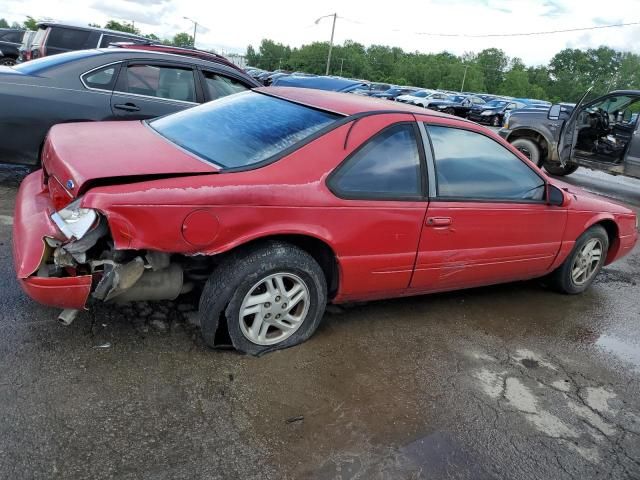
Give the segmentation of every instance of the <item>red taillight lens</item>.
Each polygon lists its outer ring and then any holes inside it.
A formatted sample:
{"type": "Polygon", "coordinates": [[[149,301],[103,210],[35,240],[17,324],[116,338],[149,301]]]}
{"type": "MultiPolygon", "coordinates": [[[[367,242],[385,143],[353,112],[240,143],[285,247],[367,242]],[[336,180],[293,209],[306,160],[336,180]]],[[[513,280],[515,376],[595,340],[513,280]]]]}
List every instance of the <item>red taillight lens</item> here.
{"type": "Polygon", "coordinates": [[[73,196],[65,189],[55,177],[49,177],[48,185],[50,196],[53,206],[56,211],[60,210],[65,207],[73,200],[73,196]]]}

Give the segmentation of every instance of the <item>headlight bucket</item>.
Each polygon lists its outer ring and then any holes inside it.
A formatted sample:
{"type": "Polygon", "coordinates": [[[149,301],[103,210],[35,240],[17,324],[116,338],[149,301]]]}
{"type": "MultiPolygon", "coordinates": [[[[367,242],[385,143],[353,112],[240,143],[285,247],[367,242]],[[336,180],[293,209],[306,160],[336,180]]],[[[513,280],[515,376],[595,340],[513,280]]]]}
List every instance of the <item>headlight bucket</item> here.
{"type": "Polygon", "coordinates": [[[81,239],[91,228],[95,223],[99,215],[96,210],[80,207],[82,198],[78,198],[62,209],[52,214],[51,219],[65,236],[69,239],[81,239]]]}

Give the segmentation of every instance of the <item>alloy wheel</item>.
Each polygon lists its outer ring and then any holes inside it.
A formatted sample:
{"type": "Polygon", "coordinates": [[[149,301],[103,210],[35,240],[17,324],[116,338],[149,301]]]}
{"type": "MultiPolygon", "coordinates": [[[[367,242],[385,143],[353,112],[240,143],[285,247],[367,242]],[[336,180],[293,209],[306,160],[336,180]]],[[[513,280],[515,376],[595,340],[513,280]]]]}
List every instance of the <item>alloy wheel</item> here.
{"type": "Polygon", "coordinates": [[[309,290],[305,282],[297,275],[282,272],[270,275],[259,280],[247,293],[240,308],[239,316],[241,333],[250,341],[258,345],[273,345],[284,341],[297,331],[304,321],[309,310],[310,296],[309,290]]]}
{"type": "Polygon", "coordinates": [[[574,259],[571,269],[571,276],[573,283],[579,286],[583,285],[592,279],[602,259],[602,255],[603,249],[601,241],[597,238],[591,238],[580,250],[574,259]]]}

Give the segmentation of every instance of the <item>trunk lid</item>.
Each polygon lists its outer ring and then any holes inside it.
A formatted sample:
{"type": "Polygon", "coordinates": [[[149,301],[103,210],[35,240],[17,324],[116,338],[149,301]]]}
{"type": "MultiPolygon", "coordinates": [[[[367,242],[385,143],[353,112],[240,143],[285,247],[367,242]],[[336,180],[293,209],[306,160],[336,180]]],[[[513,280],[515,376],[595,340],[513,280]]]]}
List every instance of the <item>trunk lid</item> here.
{"type": "Polygon", "coordinates": [[[59,183],[72,197],[76,197],[94,183],[127,183],[165,177],[215,173],[219,171],[217,167],[186,152],[167,140],[141,121],[123,121],[119,122],[94,122],[55,125],[49,132],[42,154],[42,161],[46,177],[54,177],[59,183]]]}

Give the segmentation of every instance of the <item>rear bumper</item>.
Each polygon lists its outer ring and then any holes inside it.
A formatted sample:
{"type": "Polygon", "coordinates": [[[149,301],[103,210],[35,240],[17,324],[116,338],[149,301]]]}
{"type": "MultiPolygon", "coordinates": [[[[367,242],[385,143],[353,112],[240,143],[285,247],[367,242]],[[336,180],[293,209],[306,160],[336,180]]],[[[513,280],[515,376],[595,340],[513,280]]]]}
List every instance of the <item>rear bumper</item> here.
{"type": "Polygon", "coordinates": [[[17,197],[14,217],[13,240],[13,251],[16,274],[25,293],[40,303],[63,308],[83,308],[90,293],[92,281],[91,275],[63,277],[40,277],[35,275],[44,259],[51,253],[51,249],[45,241],[45,237],[65,241],[64,237],[51,220],[50,216],[54,211],[48,192],[42,185],[42,169],[25,177],[20,187],[17,197]]]}

